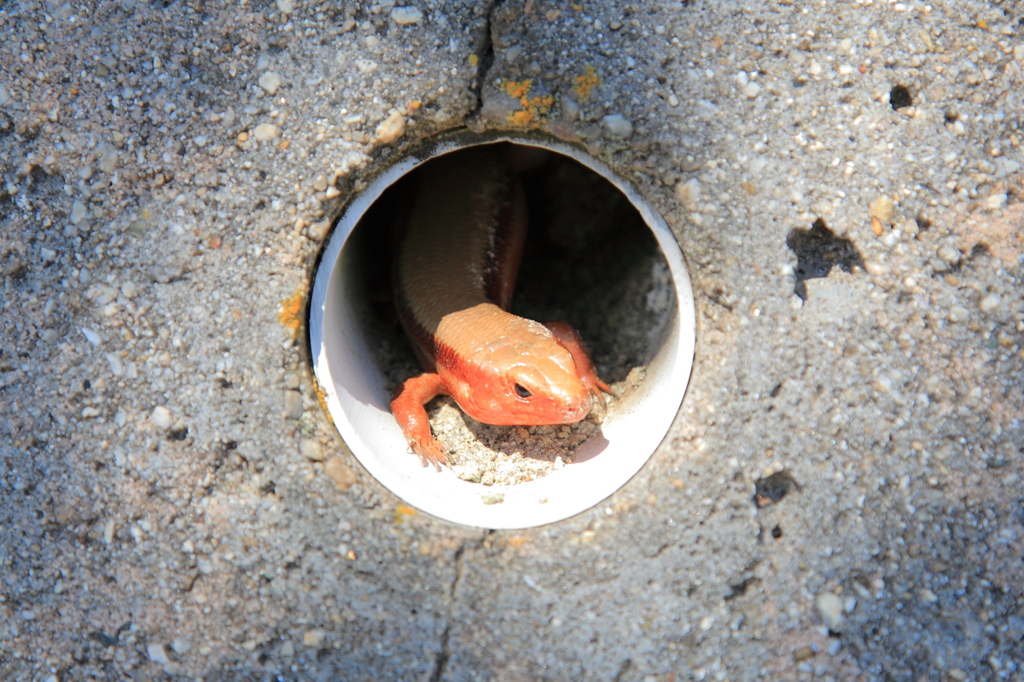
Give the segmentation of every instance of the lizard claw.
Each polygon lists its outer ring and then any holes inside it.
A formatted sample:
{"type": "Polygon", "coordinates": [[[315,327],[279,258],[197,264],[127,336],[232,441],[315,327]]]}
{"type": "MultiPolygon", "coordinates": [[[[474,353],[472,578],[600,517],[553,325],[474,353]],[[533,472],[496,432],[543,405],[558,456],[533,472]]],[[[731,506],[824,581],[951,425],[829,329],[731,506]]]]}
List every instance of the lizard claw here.
{"type": "Polygon", "coordinates": [[[424,467],[433,464],[439,472],[442,465],[448,465],[449,461],[444,451],[445,449],[443,443],[432,438],[428,440],[417,440],[409,442],[413,453],[419,456],[424,467]]]}
{"type": "Polygon", "coordinates": [[[604,396],[605,393],[617,398],[620,397],[605,382],[601,381],[595,372],[585,376],[581,376],[581,380],[585,387],[589,390],[591,394],[595,396],[600,403],[602,408],[606,407],[606,400],[604,396]]]}

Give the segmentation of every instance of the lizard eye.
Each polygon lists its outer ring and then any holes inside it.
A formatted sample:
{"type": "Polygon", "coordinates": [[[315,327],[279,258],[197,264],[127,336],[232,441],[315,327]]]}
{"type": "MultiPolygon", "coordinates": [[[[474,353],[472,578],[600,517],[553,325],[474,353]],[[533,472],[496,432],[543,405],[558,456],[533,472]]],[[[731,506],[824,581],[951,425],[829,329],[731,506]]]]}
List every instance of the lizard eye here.
{"type": "Polygon", "coordinates": [[[522,398],[527,398],[531,397],[532,393],[525,387],[520,384],[516,383],[514,387],[517,394],[522,398]]]}

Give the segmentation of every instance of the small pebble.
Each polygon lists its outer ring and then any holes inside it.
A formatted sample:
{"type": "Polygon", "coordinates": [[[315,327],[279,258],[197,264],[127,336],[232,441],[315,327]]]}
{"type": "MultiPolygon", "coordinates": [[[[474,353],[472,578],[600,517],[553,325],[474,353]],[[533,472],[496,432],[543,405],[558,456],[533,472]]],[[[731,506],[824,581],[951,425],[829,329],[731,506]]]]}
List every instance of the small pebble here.
{"type": "Polygon", "coordinates": [[[956,264],[960,259],[960,251],[951,245],[947,244],[940,247],[937,252],[937,256],[943,261],[949,264],[956,264]]]}
{"type": "Polygon", "coordinates": [[[950,308],[949,317],[950,321],[955,323],[967,321],[970,312],[965,308],[961,306],[953,306],[950,308]]]}
{"type": "Polygon", "coordinates": [[[757,97],[762,89],[760,85],[754,82],[751,82],[743,87],[743,92],[746,97],[753,99],[757,97]]]}
{"type": "Polygon", "coordinates": [[[276,5],[279,10],[280,11],[285,14],[291,14],[294,10],[294,0],[276,0],[276,5]]]}
{"type": "Polygon", "coordinates": [[[312,461],[321,461],[324,459],[324,455],[322,447],[319,441],[315,439],[303,439],[300,444],[300,450],[303,456],[312,461]]]}
{"type": "Polygon", "coordinates": [[[307,631],[303,637],[303,644],[308,647],[315,648],[323,644],[326,638],[326,634],[324,630],[320,629],[313,629],[308,631],[307,631]]]}
{"type": "Polygon", "coordinates": [[[282,83],[281,77],[275,72],[266,72],[258,79],[258,85],[269,95],[275,95],[282,83]]]}
{"type": "Polygon", "coordinates": [[[91,345],[98,346],[102,343],[102,340],[98,333],[88,328],[81,328],[82,333],[91,345]]]}
{"type": "Polygon", "coordinates": [[[401,138],[405,131],[406,127],[406,122],[404,117],[399,111],[394,111],[379,125],[375,132],[373,143],[380,144],[390,144],[401,138]]]}
{"type": "Polygon", "coordinates": [[[827,646],[826,651],[830,656],[835,656],[840,652],[842,645],[839,640],[834,639],[829,642],[827,646]]]}
{"type": "Polygon", "coordinates": [[[391,12],[391,19],[400,25],[411,25],[420,22],[423,18],[423,12],[416,7],[408,6],[403,7],[394,7],[391,12]]]}
{"type": "Polygon", "coordinates": [[[70,221],[72,225],[77,225],[87,216],[87,208],[78,200],[74,200],[70,216],[70,221]]]}
{"type": "Polygon", "coordinates": [[[675,189],[676,197],[688,211],[695,211],[701,194],[701,182],[696,178],[690,178],[689,180],[677,184],[675,189]]]}
{"type": "Polygon", "coordinates": [[[979,307],[983,313],[990,313],[997,309],[1001,302],[1001,297],[997,294],[992,293],[981,298],[979,302],[979,307]]]}
{"type": "Polygon", "coordinates": [[[794,657],[797,662],[802,662],[813,657],[815,652],[811,647],[806,646],[799,649],[794,652],[794,657]]]}
{"type": "Polygon", "coordinates": [[[350,466],[337,456],[334,456],[327,460],[324,466],[324,474],[333,482],[339,491],[343,491],[349,488],[357,482],[357,476],[350,466]]]}
{"type": "Polygon", "coordinates": [[[267,123],[258,125],[254,130],[253,135],[257,141],[268,141],[276,137],[277,137],[279,129],[276,125],[267,123]]]}
{"type": "Polygon", "coordinates": [[[185,655],[192,647],[191,641],[187,638],[182,636],[178,636],[171,642],[171,647],[178,655],[185,655]]]}
{"type": "Polygon", "coordinates": [[[104,172],[109,173],[113,171],[117,167],[118,155],[117,151],[112,148],[108,148],[101,156],[99,162],[100,169],[104,172]]]}
{"type": "Polygon", "coordinates": [[[1007,203],[1008,195],[1005,193],[990,194],[986,200],[986,208],[989,210],[996,210],[1005,207],[1007,203]]]}
{"type": "Polygon", "coordinates": [[[841,598],[834,594],[829,592],[822,592],[816,598],[815,603],[821,617],[827,627],[832,630],[836,630],[841,625],[843,617],[843,603],[841,598]]]}
{"type": "Polygon", "coordinates": [[[153,662],[161,665],[169,663],[169,659],[163,646],[159,644],[151,643],[146,646],[148,658],[153,662]]]}
{"type": "Polygon", "coordinates": [[[563,120],[570,123],[578,120],[580,115],[580,107],[575,101],[567,97],[561,98],[562,116],[563,120]]]}
{"type": "Polygon", "coordinates": [[[633,133],[633,126],[631,122],[623,116],[619,114],[612,114],[603,117],[602,124],[608,135],[614,138],[624,139],[630,137],[633,133]]]}
{"type": "Polygon", "coordinates": [[[283,416],[286,418],[296,420],[302,416],[303,410],[302,394],[297,391],[287,390],[284,395],[283,416]]]}
{"type": "Polygon", "coordinates": [[[157,428],[161,430],[168,430],[172,424],[172,415],[169,409],[164,406],[158,406],[153,409],[150,418],[151,423],[157,428]]]}
{"type": "Polygon", "coordinates": [[[886,225],[891,224],[894,216],[895,208],[893,200],[887,195],[880,195],[869,203],[869,216],[886,225]]]}

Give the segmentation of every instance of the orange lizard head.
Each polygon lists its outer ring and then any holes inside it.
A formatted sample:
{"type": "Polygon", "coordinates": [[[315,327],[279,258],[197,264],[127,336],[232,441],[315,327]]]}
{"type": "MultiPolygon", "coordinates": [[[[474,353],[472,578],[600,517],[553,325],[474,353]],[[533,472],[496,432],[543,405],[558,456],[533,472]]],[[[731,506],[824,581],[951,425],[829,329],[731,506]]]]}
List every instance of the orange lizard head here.
{"type": "Polygon", "coordinates": [[[477,421],[495,425],[546,425],[572,423],[582,420],[592,409],[592,395],[580,378],[572,355],[544,325],[522,318],[514,318],[514,328],[505,330],[499,340],[478,348],[470,357],[460,359],[456,366],[447,368],[438,367],[438,373],[461,408],[477,421]]]}

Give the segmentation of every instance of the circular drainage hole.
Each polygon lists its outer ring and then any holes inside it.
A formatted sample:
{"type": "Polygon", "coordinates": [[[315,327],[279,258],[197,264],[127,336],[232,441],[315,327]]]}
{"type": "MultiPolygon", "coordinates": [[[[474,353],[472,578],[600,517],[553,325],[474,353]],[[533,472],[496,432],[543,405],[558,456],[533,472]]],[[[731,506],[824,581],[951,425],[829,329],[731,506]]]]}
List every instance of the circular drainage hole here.
{"type": "Polygon", "coordinates": [[[490,528],[520,528],[558,521],[597,504],[625,483],[651,456],[673,421],[684,394],[693,358],[694,318],[690,283],[679,248],[663,220],[632,186],[613,175],[605,165],[570,146],[554,141],[462,134],[435,140],[393,164],[347,205],[325,247],[314,282],[309,321],[311,358],[331,416],[350,449],[373,476],[404,500],[426,512],[457,523],[490,528]],[[528,209],[528,234],[510,313],[542,322],[560,320],[570,323],[584,339],[599,375],[616,393],[578,424],[546,426],[492,426],[472,419],[448,396],[427,403],[433,436],[445,444],[450,465],[437,472],[411,453],[389,407],[395,389],[405,380],[423,372],[397,314],[392,288],[394,255],[418,186],[438,163],[454,163],[479,144],[492,144],[518,170],[528,209]]]}

